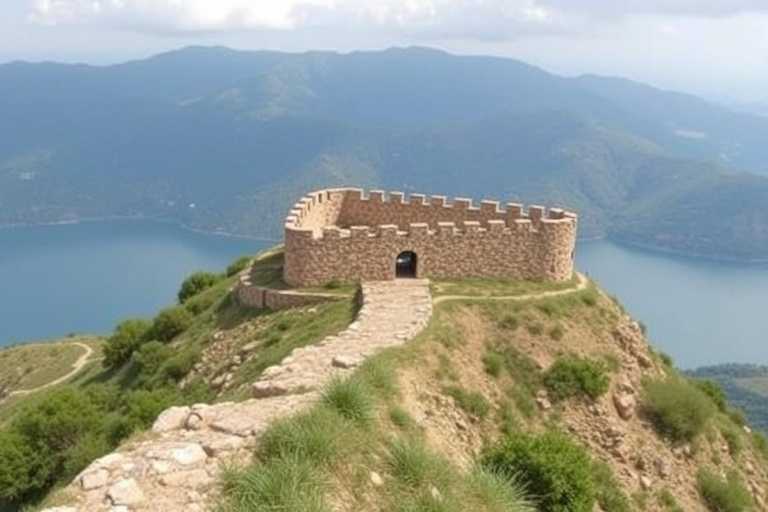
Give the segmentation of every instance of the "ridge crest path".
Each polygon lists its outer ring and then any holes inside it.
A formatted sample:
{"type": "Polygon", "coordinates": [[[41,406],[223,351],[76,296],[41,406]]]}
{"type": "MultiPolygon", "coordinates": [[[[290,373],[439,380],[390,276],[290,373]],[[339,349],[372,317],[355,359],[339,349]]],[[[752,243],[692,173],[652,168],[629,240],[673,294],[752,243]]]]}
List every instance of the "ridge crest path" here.
{"type": "MultiPolygon", "coordinates": [[[[159,415],[151,431],[123,445],[113,452],[93,462],[67,487],[68,495],[76,499],[76,505],[48,508],[41,512],[122,512],[143,511],[164,512],[201,512],[210,509],[207,505],[216,495],[216,485],[223,463],[248,462],[257,438],[271,422],[306,410],[318,401],[321,389],[335,377],[348,376],[367,358],[379,350],[404,344],[426,327],[432,315],[433,305],[428,280],[406,280],[362,283],[362,305],[354,322],[338,335],[327,337],[315,345],[296,349],[278,365],[267,368],[253,385],[254,398],[240,403],[197,404],[191,407],[171,407],[159,415]]],[[[575,293],[586,288],[588,280],[579,273],[579,285],[569,289],[516,296],[489,297],[479,296],[446,296],[435,298],[434,304],[448,300],[527,300],[575,293]]]]}
{"type": "Polygon", "coordinates": [[[404,344],[427,326],[432,314],[432,302],[427,279],[362,283],[362,305],[354,322],[338,335],[327,337],[315,345],[296,349],[278,365],[267,368],[253,386],[255,399],[237,403],[200,404],[189,407],[173,407],[160,414],[150,432],[121,446],[115,451],[91,463],[67,488],[76,501],[74,505],[47,509],[42,512],[127,512],[140,510],[158,512],[193,512],[207,510],[206,504],[215,493],[222,462],[248,462],[257,437],[271,422],[306,410],[319,400],[321,389],[334,378],[350,375],[366,358],[381,349],[404,344]]]}

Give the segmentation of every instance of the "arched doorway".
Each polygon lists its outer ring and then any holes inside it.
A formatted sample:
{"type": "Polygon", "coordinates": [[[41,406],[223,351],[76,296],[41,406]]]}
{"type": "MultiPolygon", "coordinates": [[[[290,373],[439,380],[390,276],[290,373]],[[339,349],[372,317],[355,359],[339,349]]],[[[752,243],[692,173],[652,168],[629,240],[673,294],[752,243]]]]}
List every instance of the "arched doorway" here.
{"type": "Polygon", "coordinates": [[[402,251],[396,258],[396,278],[415,278],[417,274],[417,255],[412,251],[402,251]]]}

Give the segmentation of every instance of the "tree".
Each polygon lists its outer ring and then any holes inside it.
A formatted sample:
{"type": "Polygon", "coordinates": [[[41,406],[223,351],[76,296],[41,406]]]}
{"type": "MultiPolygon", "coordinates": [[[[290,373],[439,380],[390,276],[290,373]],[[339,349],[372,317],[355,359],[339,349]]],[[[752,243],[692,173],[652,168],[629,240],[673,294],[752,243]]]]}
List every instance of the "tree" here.
{"type": "Polygon", "coordinates": [[[218,274],[202,271],[201,272],[197,272],[188,277],[182,284],[178,293],[178,297],[179,303],[184,303],[190,298],[215,285],[221,278],[218,274]]]}
{"type": "Polygon", "coordinates": [[[106,367],[116,367],[128,361],[133,353],[142,343],[146,342],[151,325],[148,321],[141,319],[128,319],[118,324],[104,347],[104,356],[103,365],[106,367]]]}

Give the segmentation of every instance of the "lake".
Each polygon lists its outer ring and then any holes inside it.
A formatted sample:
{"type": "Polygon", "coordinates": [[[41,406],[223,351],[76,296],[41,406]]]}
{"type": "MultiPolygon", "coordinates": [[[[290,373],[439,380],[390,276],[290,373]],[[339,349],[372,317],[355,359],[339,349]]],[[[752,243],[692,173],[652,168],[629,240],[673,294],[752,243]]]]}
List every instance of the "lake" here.
{"type": "MultiPolygon", "coordinates": [[[[222,270],[240,254],[252,254],[275,243],[194,233],[172,224],[138,221],[106,221],[63,225],[0,229],[0,346],[11,342],[59,337],[71,332],[108,333],[118,320],[132,316],[152,316],[159,308],[173,304],[180,282],[195,270],[222,270]]],[[[580,243],[577,252],[577,267],[596,279],[607,291],[618,296],[631,314],[645,323],[652,342],[686,368],[721,362],[751,362],[768,364],[768,265],[745,265],[709,262],[619,246],[607,240],[580,243]]]]}
{"type": "Polygon", "coordinates": [[[17,341],[37,340],[63,336],[70,332],[108,333],[118,320],[133,316],[151,316],[164,306],[173,304],[180,282],[189,274],[198,270],[222,270],[239,255],[252,254],[272,244],[268,242],[194,233],[168,223],[137,221],[103,221],[63,225],[24,227],[0,229],[0,346],[17,341]]]}
{"type": "Polygon", "coordinates": [[[632,316],[644,322],[648,329],[648,335],[654,345],[672,356],[678,365],[685,368],[725,362],[736,362],[768,364],[768,265],[723,263],[676,256],[621,246],[604,240],[580,243],[576,253],[577,267],[596,279],[603,288],[618,297],[632,316]]]}

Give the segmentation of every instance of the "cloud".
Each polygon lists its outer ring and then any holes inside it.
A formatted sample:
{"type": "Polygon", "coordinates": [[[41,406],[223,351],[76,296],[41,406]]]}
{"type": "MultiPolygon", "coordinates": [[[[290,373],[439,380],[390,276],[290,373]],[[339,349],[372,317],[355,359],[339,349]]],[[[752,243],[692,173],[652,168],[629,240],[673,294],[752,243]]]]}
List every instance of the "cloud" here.
{"type": "Polygon", "coordinates": [[[446,37],[464,37],[502,39],[533,31],[557,31],[566,25],[558,15],[543,6],[539,0],[382,0],[378,1],[356,0],[33,0],[31,18],[37,22],[50,25],[67,24],[105,24],[138,30],[155,30],[175,32],[216,31],[244,29],[270,31],[293,30],[305,28],[350,29],[399,32],[417,36],[446,37]]]}
{"type": "Polygon", "coordinates": [[[764,0],[375,0],[32,0],[31,19],[44,24],[103,24],[139,31],[186,33],[237,30],[286,31],[308,28],[321,28],[333,30],[360,30],[397,33],[419,38],[457,38],[505,40],[532,34],[576,33],[588,30],[590,20],[607,20],[639,14],[685,15],[711,18],[724,17],[747,11],[768,10],[768,1],[764,0]]]}

